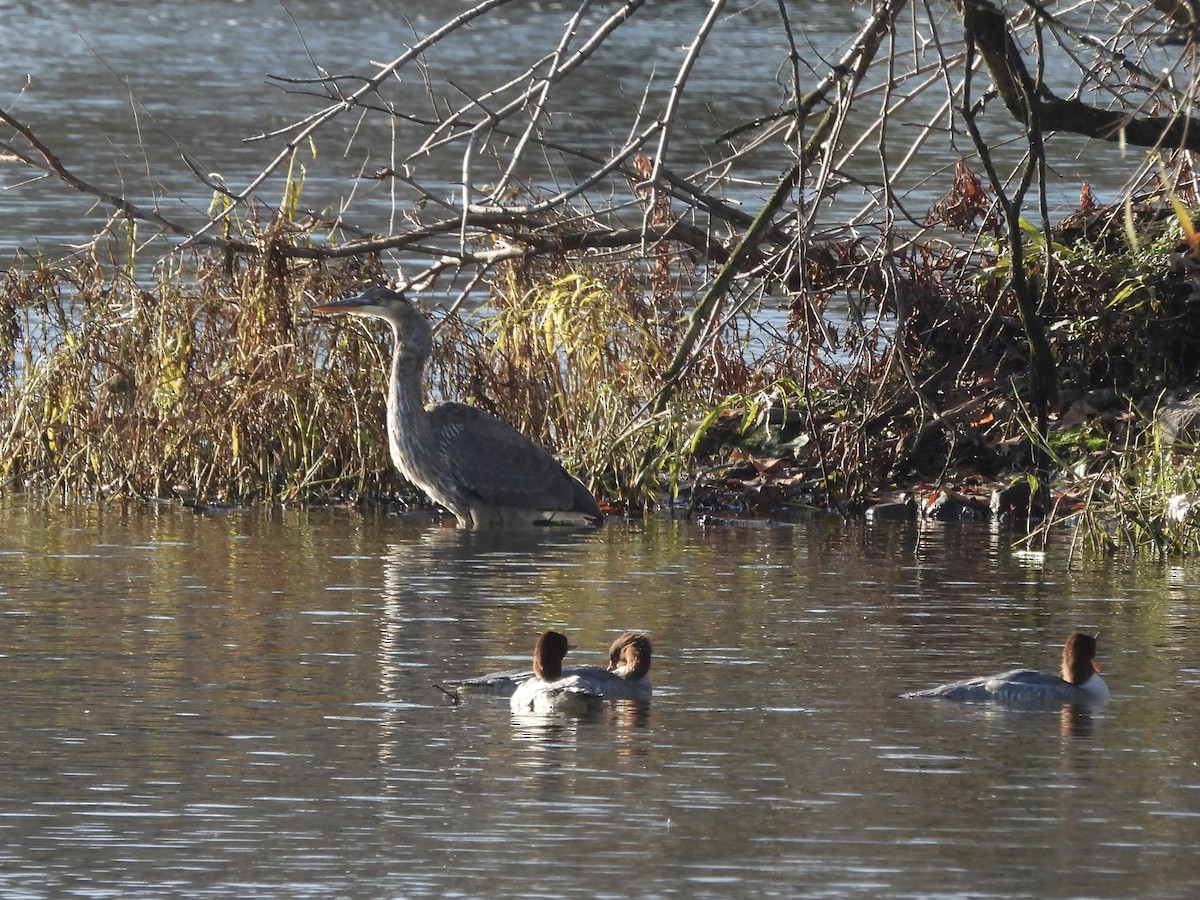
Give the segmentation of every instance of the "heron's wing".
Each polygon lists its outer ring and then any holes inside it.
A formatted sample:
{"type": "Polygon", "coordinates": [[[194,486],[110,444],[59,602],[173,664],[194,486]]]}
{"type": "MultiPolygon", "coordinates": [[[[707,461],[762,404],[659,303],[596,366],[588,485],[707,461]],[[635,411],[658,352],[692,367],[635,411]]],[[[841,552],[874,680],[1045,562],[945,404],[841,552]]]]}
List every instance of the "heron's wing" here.
{"type": "Polygon", "coordinates": [[[501,420],[477,408],[459,403],[442,403],[430,408],[431,424],[441,459],[446,461],[456,481],[479,497],[483,502],[496,506],[548,510],[578,511],[600,516],[594,499],[580,483],[569,475],[549,452],[501,420]]]}

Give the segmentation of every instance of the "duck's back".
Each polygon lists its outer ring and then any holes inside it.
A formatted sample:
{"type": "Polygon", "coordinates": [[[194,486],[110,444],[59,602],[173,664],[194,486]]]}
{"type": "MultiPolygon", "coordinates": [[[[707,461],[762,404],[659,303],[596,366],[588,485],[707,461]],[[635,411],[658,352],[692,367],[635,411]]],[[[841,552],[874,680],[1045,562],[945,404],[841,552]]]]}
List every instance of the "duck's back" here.
{"type": "Polygon", "coordinates": [[[574,675],[565,675],[555,681],[548,681],[535,677],[528,679],[517,686],[510,700],[510,707],[513,713],[533,713],[537,714],[560,713],[581,713],[596,709],[604,699],[588,686],[585,681],[574,675]]]}
{"type": "Polygon", "coordinates": [[[517,689],[519,685],[534,678],[534,673],[527,669],[522,671],[501,672],[491,673],[473,678],[447,682],[451,686],[470,694],[488,694],[507,698],[512,696],[517,689]]]}
{"type": "Polygon", "coordinates": [[[608,700],[629,700],[645,702],[650,700],[652,695],[652,684],[648,675],[640,678],[626,678],[614,672],[593,666],[581,666],[565,669],[563,673],[577,677],[588,690],[608,700]]]}
{"type": "Polygon", "coordinates": [[[1108,699],[1107,689],[1097,675],[1088,681],[1095,681],[1091,691],[1071,684],[1058,676],[1031,669],[1016,669],[1007,672],[964,680],[905,695],[911,698],[937,698],[960,701],[991,701],[1009,705],[1030,706],[1054,706],[1070,703],[1090,702],[1108,699]]]}
{"type": "MultiPolygon", "coordinates": [[[[610,700],[620,700],[649,701],[652,696],[652,684],[649,676],[635,679],[627,678],[597,666],[583,665],[563,668],[563,678],[575,677],[582,688],[610,700]]],[[[477,693],[511,698],[520,686],[535,680],[534,672],[526,670],[501,673],[494,673],[467,680],[450,682],[451,685],[469,693],[477,693]]]]}

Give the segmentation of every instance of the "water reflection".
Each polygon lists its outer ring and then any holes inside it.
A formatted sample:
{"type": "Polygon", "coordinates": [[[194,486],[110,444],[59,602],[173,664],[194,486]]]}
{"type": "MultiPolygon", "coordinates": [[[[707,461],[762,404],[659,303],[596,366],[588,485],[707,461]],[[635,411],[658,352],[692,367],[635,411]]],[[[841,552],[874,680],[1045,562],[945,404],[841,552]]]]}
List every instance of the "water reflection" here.
{"type": "Polygon", "coordinates": [[[747,895],[1189,896],[1197,888],[1200,718],[1195,715],[1200,572],[1191,561],[1069,564],[1061,547],[1035,559],[1014,556],[988,528],[869,526],[820,517],[783,530],[698,529],[679,522],[620,523],[586,535],[486,536],[409,521],[331,511],[196,516],[175,510],[26,508],[0,498],[0,684],[6,695],[0,749],[0,895],[94,895],[501,896],[564,894],[747,895]],[[557,625],[598,655],[616,633],[634,627],[654,635],[656,692],[652,705],[612,703],[583,719],[515,720],[503,698],[471,697],[456,705],[433,686],[448,678],[525,665],[534,633],[557,625]],[[1087,625],[1104,632],[1104,670],[1115,700],[1102,710],[1031,711],[898,699],[902,691],[1053,652],[1067,630],[1087,625]]]}

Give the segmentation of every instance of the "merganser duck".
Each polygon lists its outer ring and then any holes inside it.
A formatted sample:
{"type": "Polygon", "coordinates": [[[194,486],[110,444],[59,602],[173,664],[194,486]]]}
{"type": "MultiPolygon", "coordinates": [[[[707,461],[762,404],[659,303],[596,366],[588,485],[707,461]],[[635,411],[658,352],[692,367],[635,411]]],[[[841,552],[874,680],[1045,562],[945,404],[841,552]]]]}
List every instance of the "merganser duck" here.
{"type": "Polygon", "coordinates": [[[613,641],[609,649],[609,664],[606,670],[595,666],[575,666],[564,669],[564,674],[578,678],[590,690],[607,700],[628,700],[647,702],[651,699],[652,685],[649,674],[651,664],[652,646],[647,634],[636,632],[625,632],[613,641]]]}
{"type": "MultiPolygon", "coordinates": [[[[648,635],[638,632],[625,632],[616,638],[609,647],[609,665],[606,669],[591,665],[569,666],[562,669],[562,676],[579,678],[593,691],[606,699],[619,700],[625,699],[645,702],[651,700],[652,684],[648,674],[651,666],[652,646],[648,635]]],[[[534,672],[526,670],[518,672],[495,673],[472,679],[449,682],[452,686],[472,692],[478,691],[511,697],[521,684],[534,679],[534,672]]]]}
{"type": "Polygon", "coordinates": [[[1067,637],[1062,654],[1061,676],[1025,669],[1018,669],[995,675],[979,677],[902,695],[907,698],[937,698],[965,701],[993,701],[1009,705],[1032,706],[1059,706],[1065,704],[1099,704],[1110,700],[1109,689],[1098,673],[1099,668],[1094,661],[1097,645],[1097,637],[1075,632],[1067,637]]]}
{"type": "Polygon", "coordinates": [[[577,676],[563,674],[562,660],[572,647],[562,633],[547,631],[540,635],[536,641],[533,658],[533,677],[521,683],[511,697],[510,704],[513,713],[547,714],[560,712],[581,713],[597,709],[604,699],[577,676]]]}

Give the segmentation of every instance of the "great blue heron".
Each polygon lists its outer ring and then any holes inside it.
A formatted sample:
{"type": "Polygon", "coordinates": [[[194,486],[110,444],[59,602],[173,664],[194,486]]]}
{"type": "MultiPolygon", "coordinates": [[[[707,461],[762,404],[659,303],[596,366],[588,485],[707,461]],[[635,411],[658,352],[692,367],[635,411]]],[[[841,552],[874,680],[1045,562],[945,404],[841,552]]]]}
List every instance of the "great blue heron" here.
{"type": "Polygon", "coordinates": [[[401,293],[377,285],[352,298],[325,303],[311,308],[319,314],[345,314],[383,319],[390,324],[395,337],[387,402],[387,430],[392,461],[403,476],[455,515],[460,525],[472,528],[502,527],[516,525],[598,525],[604,517],[594,497],[579,480],[569,475],[548,451],[502,421],[475,407],[454,401],[423,405],[423,375],[432,350],[432,330],[426,317],[401,293]]]}

